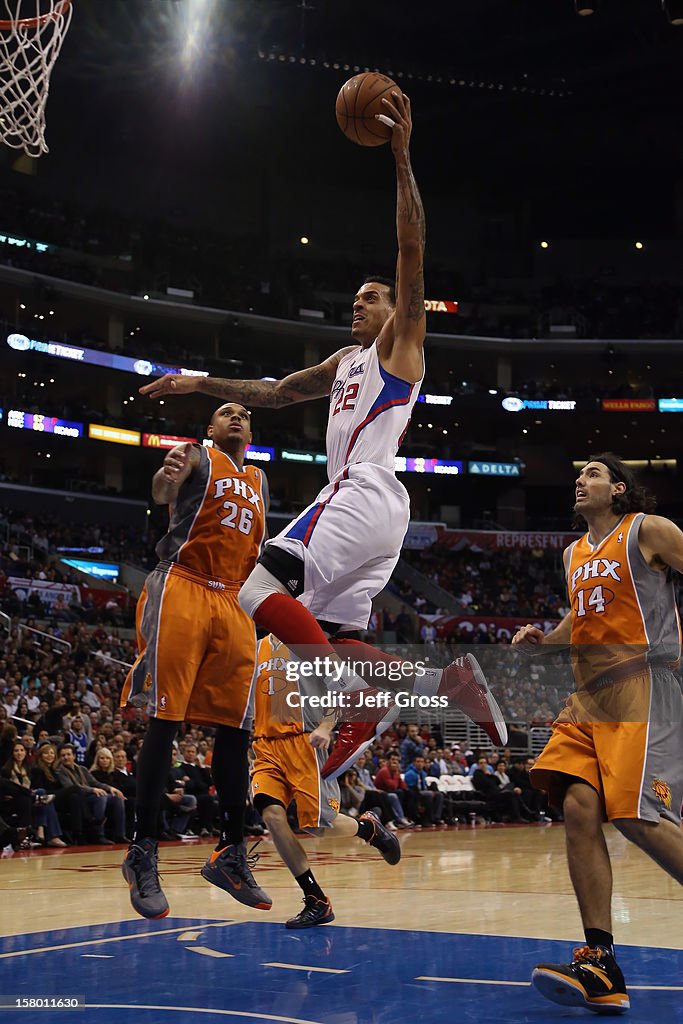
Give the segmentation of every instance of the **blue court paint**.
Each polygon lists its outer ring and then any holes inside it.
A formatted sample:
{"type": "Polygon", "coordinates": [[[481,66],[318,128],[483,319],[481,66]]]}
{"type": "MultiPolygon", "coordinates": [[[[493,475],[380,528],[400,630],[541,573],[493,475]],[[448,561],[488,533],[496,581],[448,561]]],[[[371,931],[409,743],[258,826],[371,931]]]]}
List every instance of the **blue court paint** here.
{"type": "MultiPolygon", "coordinates": [[[[594,1018],[586,1011],[555,1007],[526,986],[416,981],[419,975],[527,983],[533,966],[540,961],[567,962],[571,948],[567,942],[478,935],[328,926],[301,932],[287,931],[282,924],[257,921],[232,924],[170,917],[158,922],[133,921],[37,933],[4,939],[0,947],[1,992],[27,996],[84,995],[91,1008],[84,1011],[4,1011],[4,1019],[33,1024],[98,1024],[213,1024],[220,1021],[296,1020],[332,1024],[458,1024],[542,1024],[594,1018]],[[219,958],[193,951],[191,945],[233,955],[219,958]],[[323,968],[348,972],[341,975],[293,968],[323,968]],[[272,962],[293,965],[292,969],[264,966],[272,962]],[[201,934],[184,938],[183,931],[201,934]],[[222,1010],[223,1014],[199,1011],[222,1010]]],[[[630,985],[680,985],[683,977],[683,951],[651,948],[619,947],[619,960],[630,985]]],[[[626,1020],[635,1024],[683,1022],[683,992],[631,991],[632,1008],[626,1020]]]]}

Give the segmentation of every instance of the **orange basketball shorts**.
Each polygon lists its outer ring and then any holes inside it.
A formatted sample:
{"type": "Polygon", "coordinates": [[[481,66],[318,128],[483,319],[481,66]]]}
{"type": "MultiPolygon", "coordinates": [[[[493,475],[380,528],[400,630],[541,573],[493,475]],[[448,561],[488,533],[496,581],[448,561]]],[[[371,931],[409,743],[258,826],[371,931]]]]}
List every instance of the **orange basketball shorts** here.
{"type": "Polygon", "coordinates": [[[340,804],[340,794],[337,780],[323,780],[320,773],[322,766],[327,758],[327,753],[313,748],[309,740],[309,733],[288,735],[276,738],[259,738],[252,743],[255,759],[252,769],[252,795],[264,794],[278,801],[286,808],[295,799],[300,828],[317,828],[330,826],[339,812],[340,804]]]}
{"type": "Polygon", "coordinates": [[[654,668],[590,695],[581,692],[575,693],[554,724],[552,736],[530,772],[534,786],[547,792],[552,803],[560,808],[571,777],[582,779],[597,791],[604,803],[606,820],[623,819],[657,821],[662,817],[680,825],[683,796],[683,698],[679,681],[670,670],[654,668]]]}
{"type": "Polygon", "coordinates": [[[137,705],[145,702],[149,715],[172,721],[188,721],[250,729],[253,715],[251,702],[256,650],[256,635],[253,621],[238,605],[239,584],[205,579],[175,565],[170,572],[157,568],[148,576],[137,606],[136,623],[139,654],[123,686],[121,706],[131,701],[137,705]]]}

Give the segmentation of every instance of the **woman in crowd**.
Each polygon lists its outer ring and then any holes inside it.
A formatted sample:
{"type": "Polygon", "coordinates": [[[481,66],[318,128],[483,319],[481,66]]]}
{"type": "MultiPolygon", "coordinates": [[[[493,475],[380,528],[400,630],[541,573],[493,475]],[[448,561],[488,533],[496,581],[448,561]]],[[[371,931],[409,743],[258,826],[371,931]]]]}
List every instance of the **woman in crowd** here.
{"type": "Polygon", "coordinates": [[[26,749],[21,741],[17,740],[14,745],[11,756],[2,769],[2,775],[11,783],[28,793],[30,821],[34,828],[37,838],[43,845],[63,847],[67,845],[61,837],[62,831],[57,812],[53,803],[54,797],[41,788],[32,789],[31,780],[25,764],[26,756],[26,749]]]}
{"type": "Polygon", "coordinates": [[[135,779],[124,771],[119,770],[115,763],[115,758],[108,746],[98,748],[91,771],[97,780],[121,791],[125,800],[126,829],[129,835],[133,834],[135,827],[135,804],[136,784],[135,779]]]}
{"type": "MultiPolygon", "coordinates": [[[[28,837],[31,824],[32,798],[30,791],[10,779],[7,771],[3,770],[0,773],[0,813],[5,822],[12,830],[15,838],[9,841],[18,848],[28,848],[30,844],[28,837]]],[[[7,756],[4,765],[12,765],[12,751],[16,741],[16,731],[13,726],[5,726],[3,733],[3,739],[7,737],[7,730],[14,729],[14,740],[12,746],[3,748],[7,756]]]]}
{"type": "Polygon", "coordinates": [[[33,721],[33,716],[31,716],[26,698],[21,697],[18,702],[14,722],[19,736],[23,736],[24,734],[31,726],[27,724],[28,720],[33,721]],[[20,721],[17,719],[25,719],[26,721],[20,721]]]}
{"type": "Polygon", "coordinates": [[[56,776],[56,770],[58,757],[56,747],[50,742],[42,742],[37,751],[34,764],[31,770],[31,784],[34,788],[44,790],[46,794],[54,796],[54,806],[58,815],[69,817],[69,830],[75,840],[82,835],[85,815],[85,799],[78,786],[64,786],[56,776]]]}
{"type": "Polygon", "coordinates": [[[99,731],[88,747],[85,762],[89,767],[92,772],[97,762],[97,756],[100,750],[108,745],[108,737],[103,731],[99,731]]]}

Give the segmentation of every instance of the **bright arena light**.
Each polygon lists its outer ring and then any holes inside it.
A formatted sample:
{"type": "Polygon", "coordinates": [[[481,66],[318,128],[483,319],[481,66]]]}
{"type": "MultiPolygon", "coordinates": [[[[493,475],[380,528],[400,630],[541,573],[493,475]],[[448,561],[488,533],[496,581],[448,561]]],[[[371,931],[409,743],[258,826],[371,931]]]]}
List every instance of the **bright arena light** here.
{"type": "Polygon", "coordinates": [[[178,16],[177,27],[179,47],[179,59],[183,77],[186,82],[191,83],[202,68],[206,65],[210,55],[211,43],[215,39],[214,24],[218,12],[219,0],[186,0],[186,2],[178,5],[178,16]]]}

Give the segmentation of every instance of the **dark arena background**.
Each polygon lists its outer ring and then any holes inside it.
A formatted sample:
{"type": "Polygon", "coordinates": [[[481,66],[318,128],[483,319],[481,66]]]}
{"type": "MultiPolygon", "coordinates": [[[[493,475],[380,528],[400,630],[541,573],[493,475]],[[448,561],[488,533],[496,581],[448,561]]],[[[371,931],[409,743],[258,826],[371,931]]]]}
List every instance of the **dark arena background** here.
{"type": "MultiPolygon", "coordinates": [[[[395,467],[411,498],[411,520],[400,561],[369,622],[370,641],[411,649],[435,665],[447,663],[454,644],[474,645],[509,726],[509,748],[501,751],[461,713],[409,708],[366,756],[370,788],[379,765],[416,730],[440,813],[421,803],[413,825],[398,829],[403,859],[394,869],[361,844],[299,836],[335,907],[335,924],[298,933],[283,929],[301,897],[253,806],[247,812],[248,829],[259,842],[254,872],[274,900],[270,914],[244,907],[199,877],[212,845],[211,728],[183,725],[176,758],[194,777],[204,813],[164,832],[160,866],[172,916],[160,922],[136,917],[119,869],[126,847],[72,834],[65,814],[58,845],[37,822],[12,821],[12,793],[0,788],[0,847],[0,1004],[9,1021],[151,1022],[240,1020],[330,1024],[560,1021],[587,1015],[545,1002],[528,981],[537,961],[565,961],[584,938],[565,859],[563,817],[531,788],[528,774],[569,691],[565,669],[514,658],[509,640],[525,622],[550,630],[569,610],[561,553],[571,542],[575,479],[591,455],[610,450],[623,457],[657,498],[657,512],[683,526],[683,369],[681,364],[683,244],[683,2],[674,0],[430,0],[426,3],[348,0],[72,0],[73,19],[51,76],[43,156],[0,145],[0,769],[8,769],[17,737],[35,766],[41,740],[76,738],[92,771],[101,746],[112,750],[124,789],[127,836],[134,826],[136,759],[149,723],[144,710],[117,706],[123,682],[135,655],[135,606],[169,513],[151,499],[151,478],[176,442],[203,439],[217,400],[201,394],[150,400],[137,388],[168,371],[241,379],[279,379],[349,344],[353,296],[367,274],[394,274],[396,185],[390,148],[353,146],[335,124],[335,97],[346,79],[367,69],[388,74],[410,97],[413,111],[412,162],[426,208],[426,377],[395,467]],[[505,804],[473,787],[469,770],[493,770],[504,758],[524,799],[505,804]]],[[[614,871],[614,934],[636,1022],[683,1021],[682,888],[610,825],[604,826],[614,871]]],[[[271,537],[307,506],[326,482],[326,403],[252,410],[253,442],[246,456],[269,476],[271,537]]],[[[342,812],[359,814],[352,778],[342,788],[342,812]]],[[[0,91],[0,132],[7,129],[9,94],[0,91]]]]}

